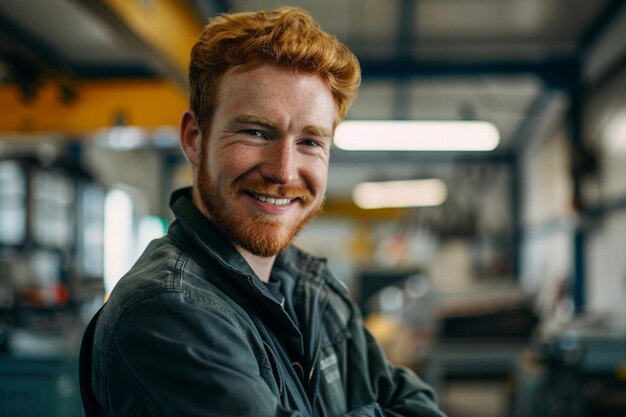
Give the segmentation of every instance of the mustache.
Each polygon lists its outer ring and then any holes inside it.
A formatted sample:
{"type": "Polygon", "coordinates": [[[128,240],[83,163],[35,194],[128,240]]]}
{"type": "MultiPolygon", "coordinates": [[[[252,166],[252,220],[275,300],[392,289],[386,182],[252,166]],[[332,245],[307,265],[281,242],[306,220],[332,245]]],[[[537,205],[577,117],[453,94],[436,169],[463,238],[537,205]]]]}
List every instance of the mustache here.
{"type": "Polygon", "coordinates": [[[309,203],[313,201],[314,197],[311,191],[305,187],[290,185],[281,185],[258,179],[252,179],[236,178],[231,185],[230,191],[233,195],[241,192],[254,193],[274,196],[274,197],[290,199],[299,199],[304,203],[309,203]]]}

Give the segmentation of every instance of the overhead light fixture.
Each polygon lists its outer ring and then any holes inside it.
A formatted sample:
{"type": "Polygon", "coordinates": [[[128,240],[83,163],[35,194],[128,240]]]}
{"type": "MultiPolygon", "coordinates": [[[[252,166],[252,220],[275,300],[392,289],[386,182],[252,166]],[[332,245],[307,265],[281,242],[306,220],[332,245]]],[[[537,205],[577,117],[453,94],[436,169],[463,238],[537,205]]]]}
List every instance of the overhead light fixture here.
{"type": "Polygon", "coordinates": [[[352,192],[353,201],[359,207],[365,209],[439,206],[445,202],[447,195],[447,188],[444,182],[438,179],[425,179],[421,180],[392,181],[382,182],[367,182],[361,183],[355,186],[352,192]]]}
{"type": "Polygon", "coordinates": [[[382,121],[344,121],[337,128],[335,135],[335,144],[339,149],[354,151],[492,151],[498,146],[500,139],[499,131],[492,123],[484,121],[382,121]]]}

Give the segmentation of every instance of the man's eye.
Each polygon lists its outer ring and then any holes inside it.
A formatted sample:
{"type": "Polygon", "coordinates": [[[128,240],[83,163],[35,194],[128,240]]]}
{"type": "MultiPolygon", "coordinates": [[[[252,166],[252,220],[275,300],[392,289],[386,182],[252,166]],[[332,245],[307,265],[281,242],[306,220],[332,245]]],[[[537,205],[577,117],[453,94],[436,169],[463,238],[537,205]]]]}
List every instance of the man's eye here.
{"type": "Polygon", "coordinates": [[[316,141],[311,139],[305,139],[301,141],[302,144],[308,147],[318,147],[320,146],[319,142],[316,141]]]}
{"type": "Polygon", "coordinates": [[[255,129],[246,129],[241,132],[249,136],[251,136],[259,138],[266,138],[266,136],[263,131],[255,129]]]}

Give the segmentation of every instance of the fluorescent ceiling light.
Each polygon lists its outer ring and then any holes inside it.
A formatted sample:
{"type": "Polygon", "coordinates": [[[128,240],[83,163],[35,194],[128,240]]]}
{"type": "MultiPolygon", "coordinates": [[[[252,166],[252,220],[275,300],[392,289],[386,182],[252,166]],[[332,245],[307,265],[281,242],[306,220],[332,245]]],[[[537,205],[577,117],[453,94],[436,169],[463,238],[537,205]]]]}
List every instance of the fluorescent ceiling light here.
{"type": "Polygon", "coordinates": [[[441,205],[447,199],[447,188],[444,182],[438,179],[425,179],[423,180],[393,181],[383,182],[369,182],[361,183],[355,186],[352,192],[353,201],[359,207],[365,209],[411,207],[424,207],[441,205]]]}
{"type": "Polygon", "coordinates": [[[500,136],[497,128],[491,123],[483,121],[344,121],[337,128],[335,135],[335,145],[339,148],[345,150],[376,151],[490,151],[498,147],[500,136]]]}

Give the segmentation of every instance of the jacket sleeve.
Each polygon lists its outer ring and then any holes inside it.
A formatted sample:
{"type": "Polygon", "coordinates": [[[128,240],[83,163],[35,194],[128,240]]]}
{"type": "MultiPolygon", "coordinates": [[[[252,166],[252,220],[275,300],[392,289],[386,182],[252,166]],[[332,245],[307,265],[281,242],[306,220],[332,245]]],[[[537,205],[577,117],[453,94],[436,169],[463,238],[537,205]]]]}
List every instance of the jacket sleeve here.
{"type": "MultiPolygon", "coordinates": [[[[445,417],[444,413],[439,409],[434,391],[411,370],[389,364],[378,343],[363,325],[363,321],[357,307],[353,304],[352,309],[353,313],[349,324],[350,334],[348,345],[347,366],[349,370],[348,387],[362,387],[357,390],[352,390],[349,394],[352,404],[377,404],[383,411],[383,416],[428,417],[445,417]]],[[[374,416],[379,414],[354,414],[361,415],[374,416]]]]}
{"type": "MultiPolygon", "coordinates": [[[[181,304],[175,301],[181,294],[171,293],[148,298],[135,305],[119,321],[108,353],[106,387],[107,398],[105,408],[110,416],[183,416],[187,417],[204,416],[265,416],[296,417],[301,414],[281,408],[278,397],[261,375],[262,372],[272,372],[268,364],[267,370],[257,359],[240,326],[219,303],[214,303],[215,308],[178,308],[181,304]]],[[[205,304],[211,300],[202,300],[205,304]]]]}

